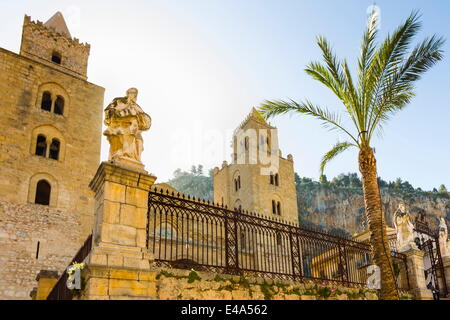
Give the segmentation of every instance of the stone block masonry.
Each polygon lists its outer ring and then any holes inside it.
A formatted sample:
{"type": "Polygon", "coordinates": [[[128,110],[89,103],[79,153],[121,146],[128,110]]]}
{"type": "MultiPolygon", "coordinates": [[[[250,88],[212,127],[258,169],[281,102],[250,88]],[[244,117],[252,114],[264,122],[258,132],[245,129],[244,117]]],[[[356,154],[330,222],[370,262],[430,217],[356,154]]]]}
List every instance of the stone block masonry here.
{"type": "Polygon", "coordinates": [[[20,55],[0,48],[0,155],[0,299],[30,299],[30,291],[36,286],[35,279],[40,270],[52,270],[61,274],[92,230],[94,210],[94,196],[88,185],[100,162],[101,129],[104,88],[87,81],[87,66],[90,47],[39,22],[34,22],[26,15],[24,22],[20,55]],[[50,187],[48,206],[35,203],[39,181],[45,181],[50,187]],[[37,153],[38,136],[46,138],[44,155],[37,153]],[[55,140],[59,145],[58,156],[51,158],[49,154],[55,140]],[[59,63],[53,59],[55,54],[60,58],[59,63]]]}
{"type": "Polygon", "coordinates": [[[17,299],[30,299],[29,293],[36,285],[36,277],[41,270],[56,270],[60,274],[67,266],[80,246],[81,230],[77,217],[52,208],[30,204],[17,204],[1,201],[0,206],[0,300],[17,299]]]}
{"type": "MultiPolygon", "coordinates": [[[[351,288],[329,284],[320,284],[311,282],[277,281],[271,279],[255,278],[241,276],[219,275],[214,273],[168,268],[157,268],[153,267],[149,270],[145,271],[127,268],[101,267],[91,265],[82,272],[86,286],[76,299],[103,300],[119,300],[123,299],[138,300],[261,300],[379,300],[376,291],[360,288],[351,288]]],[[[412,299],[412,294],[405,292],[401,292],[402,299],[412,299]]]]}

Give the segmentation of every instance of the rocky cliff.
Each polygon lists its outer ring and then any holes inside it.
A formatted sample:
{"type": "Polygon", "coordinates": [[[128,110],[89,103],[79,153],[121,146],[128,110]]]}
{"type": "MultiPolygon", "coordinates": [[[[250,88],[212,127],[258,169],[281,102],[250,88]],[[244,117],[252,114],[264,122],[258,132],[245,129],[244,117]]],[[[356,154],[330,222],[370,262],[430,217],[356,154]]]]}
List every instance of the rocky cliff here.
{"type": "MultiPolygon", "coordinates": [[[[308,178],[302,178],[296,174],[295,178],[300,224],[307,227],[332,232],[342,235],[349,236],[365,230],[367,225],[366,221],[361,181],[356,173],[340,174],[329,183],[324,175],[319,183],[308,178]]],[[[424,191],[419,188],[414,188],[410,183],[399,178],[394,182],[387,182],[379,179],[379,185],[381,190],[385,216],[388,225],[393,226],[393,216],[400,202],[405,202],[408,211],[412,214],[414,220],[419,211],[423,210],[431,226],[437,231],[440,216],[446,218],[447,223],[450,227],[450,194],[442,184],[439,190],[424,191]]],[[[190,172],[186,172],[179,169],[174,172],[174,177],[167,183],[181,192],[206,200],[212,200],[213,191],[212,172],[207,176],[203,174],[203,166],[193,166],[190,172]]]]}
{"type": "MultiPolygon", "coordinates": [[[[365,230],[367,225],[366,221],[363,196],[361,188],[341,187],[336,187],[315,182],[308,184],[297,184],[297,191],[300,223],[307,226],[333,231],[340,231],[344,230],[349,234],[353,234],[365,230]]],[[[436,230],[441,216],[447,219],[447,225],[450,225],[450,197],[446,194],[431,192],[392,190],[388,188],[381,188],[383,207],[387,224],[393,226],[393,216],[398,207],[399,203],[403,201],[414,219],[421,210],[424,210],[428,220],[434,230],[436,230]]]]}

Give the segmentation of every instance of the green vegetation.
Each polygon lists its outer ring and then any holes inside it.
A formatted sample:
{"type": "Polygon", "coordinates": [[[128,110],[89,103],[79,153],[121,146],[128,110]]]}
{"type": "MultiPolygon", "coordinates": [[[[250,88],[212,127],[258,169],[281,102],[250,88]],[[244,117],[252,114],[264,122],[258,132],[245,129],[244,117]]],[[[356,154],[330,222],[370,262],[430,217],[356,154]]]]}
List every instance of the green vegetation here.
{"type": "MultiPolygon", "coordinates": [[[[317,192],[323,190],[341,192],[347,193],[349,195],[362,195],[362,183],[358,174],[354,173],[340,174],[329,181],[326,175],[322,175],[318,181],[305,177],[301,177],[295,172],[295,180],[297,191],[299,196],[309,198],[317,192]]],[[[179,168],[174,172],[174,176],[167,183],[182,193],[206,200],[213,201],[213,175],[210,169],[208,176],[203,175],[203,165],[192,166],[190,172],[183,171],[179,168]]],[[[446,186],[442,184],[438,189],[435,188],[431,191],[425,191],[420,188],[414,188],[408,181],[404,181],[400,178],[388,182],[378,177],[378,182],[381,192],[394,196],[398,196],[406,200],[413,198],[420,197],[441,198],[450,199],[450,194],[447,190],[446,186]]]]}
{"type": "Polygon", "coordinates": [[[193,270],[192,269],[188,276],[188,283],[192,283],[197,280],[198,281],[202,280],[201,279],[197,273],[193,270]]]}
{"type": "Polygon", "coordinates": [[[203,166],[199,164],[198,166],[192,166],[190,172],[182,171],[181,169],[177,169],[174,173],[174,177],[166,183],[184,194],[193,196],[204,200],[208,200],[212,201],[213,197],[213,172],[214,171],[210,170],[208,176],[205,176],[203,170],[203,166]]]}
{"type": "MultiPolygon", "coordinates": [[[[332,193],[343,196],[340,198],[351,198],[357,196],[362,196],[362,185],[360,177],[357,173],[340,174],[336,177],[329,179],[326,175],[322,175],[318,181],[305,177],[300,177],[296,172],[295,179],[297,193],[299,214],[301,226],[319,231],[332,233],[344,237],[348,237],[351,235],[346,231],[339,228],[328,228],[325,226],[315,224],[305,218],[301,215],[310,211],[314,206],[313,200],[322,192],[332,193]]],[[[167,182],[170,185],[181,192],[201,199],[213,201],[213,183],[212,170],[210,170],[208,176],[204,175],[203,165],[192,166],[190,172],[183,171],[178,168],[174,173],[174,177],[167,182]]],[[[398,178],[394,181],[388,181],[378,178],[378,182],[382,196],[386,195],[399,198],[405,201],[416,199],[421,197],[435,200],[439,198],[444,199],[450,199],[450,194],[446,189],[445,185],[441,185],[438,189],[434,188],[434,191],[425,191],[420,188],[415,188],[407,181],[398,178]]]]}

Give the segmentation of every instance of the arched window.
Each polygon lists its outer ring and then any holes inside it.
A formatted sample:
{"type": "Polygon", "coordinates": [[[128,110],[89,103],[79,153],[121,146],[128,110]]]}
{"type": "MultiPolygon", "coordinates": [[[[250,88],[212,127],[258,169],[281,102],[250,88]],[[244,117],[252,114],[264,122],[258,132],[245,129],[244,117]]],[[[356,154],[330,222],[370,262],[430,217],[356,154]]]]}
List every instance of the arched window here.
{"type": "Polygon", "coordinates": [[[274,185],[274,176],[271,172],[270,177],[270,184],[273,185],[274,185]]]}
{"type": "Polygon", "coordinates": [[[44,205],[48,206],[50,204],[51,186],[46,180],[39,180],[36,187],[35,203],[37,204],[44,205]]]}
{"type": "Polygon", "coordinates": [[[63,97],[58,95],[55,102],[54,109],[54,113],[59,115],[63,115],[64,111],[64,104],[65,102],[63,97]]]}
{"type": "Polygon", "coordinates": [[[51,93],[49,91],[45,91],[42,96],[41,107],[41,109],[47,111],[51,111],[52,101],[51,93]]]}
{"type": "Polygon", "coordinates": [[[276,173],[274,178],[275,186],[279,186],[279,175],[277,174],[276,173]]]}
{"type": "Polygon", "coordinates": [[[281,215],[281,202],[273,200],[272,201],[272,213],[277,215],[281,215]]]}
{"type": "Polygon", "coordinates": [[[237,176],[234,180],[234,185],[236,193],[241,187],[240,176],[237,176]]]}
{"type": "Polygon", "coordinates": [[[46,157],[47,144],[46,137],[42,135],[38,135],[37,139],[36,148],[35,154],[39,156],[46,157]]]}
{"type": "Polygon", "coordinates": [[[248,151],[249,149],[249,137],[245,137],[244,144],[245,142],[245,150],[248,151]]]}
{"type": "Polygon", "coordinates": [[[51,159],[58,160],[59,158],[60,147],[60,143],[58,139],[53,139],[51,145],[50,144],[49,156],[51,159]]]}
{"type": "Polygon", "coordinates": [[[276,238],[276,242],[278,246],[281,246],[282,244],[282,238],[280,233],[277,233],[276,238]]]}
{"type": "Polygon", "coordinates": [[[60,53],[56,51],[53,51],[51,60],[53,60],[51,61],[57,64],[61,64],[62,57],[60,53]]]}

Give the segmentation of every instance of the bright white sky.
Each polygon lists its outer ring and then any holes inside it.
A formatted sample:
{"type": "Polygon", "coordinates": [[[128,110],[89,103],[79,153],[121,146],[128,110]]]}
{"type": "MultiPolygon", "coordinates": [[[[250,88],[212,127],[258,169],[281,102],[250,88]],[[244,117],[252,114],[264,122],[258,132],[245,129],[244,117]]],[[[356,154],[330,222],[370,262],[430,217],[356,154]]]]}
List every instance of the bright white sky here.
{"type": "MultiPolygon", "coordinates": [[[[152,128],[144,134],[145,148],[143,159],[147,170],[158,176],[160,182],[169,179],[176,168],[189,169],[192,164],[202,164],[208,169],[221,164],[224,159],[230,160],[230,134],[252,108],[266,99],[289,98],[299,99],[308,98],[322,105],[333,107],[338,105],[330,93],[305,75],[303,68],[309,61],[319,59],[319,52],[315,43],[315,36],[321,34],[329,38],[340,56],[355,61],[368,7],[373,2],[364,0],[334,1],[274,1],[202,0],[178,1],[174,0],[84,1],[10,1],[0,0],[0,46],[18,53],[24,13],[44,22],[58,10],[62,12],[73,36],[92,45],[87,80],[106,88],[105,106],[115,97],[124,95],[126,90],[131,86],[139,88],[138,104],[153,118],[152,128]]],[[[379,166],[379,174],[386,180],[393,180],[398,177],[408,180],[415,186],[430,189],[443,183],[450,187],[450,160],[448,120],[450,116],[448,105],[450,100],[449,79],[449,62],[445,61],[434,68],[419,84],[416,98],[409,108],[398,115],[386,128],[383,139],[375,141],[379,166]]],[[[272,121],[279,129],[280,145],[283,155],[293,154],[296,171],[302,176],[317,178],[320,158],[338,139],[336,132],[327,132],[317,121],[298,116],[283,116],[272,121]]],[[[428,7],[417,1],[377,1],[381,9],[381,34],[391,31],[415,8],[420,8],[423,14],[424,29],[419,38],[436,32],[449,38],[449,4],[445,1],[435,1],[428,7]]],[[[326,172],[329,178],[343,172],[357,172],[357,153],[352,151],[332,162],[326,172]]],[[[107,159],[108,143],[102,138],[102,160],[107,159]]]]}

